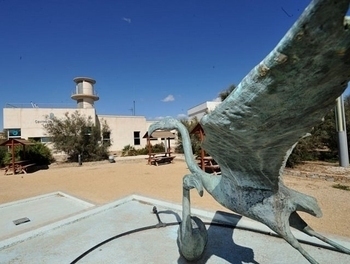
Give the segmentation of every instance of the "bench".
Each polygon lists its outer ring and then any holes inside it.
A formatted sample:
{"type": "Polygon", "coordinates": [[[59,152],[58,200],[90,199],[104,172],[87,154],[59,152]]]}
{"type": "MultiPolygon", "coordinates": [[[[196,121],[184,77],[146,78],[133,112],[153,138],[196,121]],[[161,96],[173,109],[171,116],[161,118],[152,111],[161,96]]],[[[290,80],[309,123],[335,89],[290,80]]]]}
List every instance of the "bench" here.
{"type": "Polygon", "coordinates": [[[5,173],[3,174],[7,175],[7,172],[10,171],[14,172],[14,174],[20,174],[22,173],[27,174],[28,167],[29,168],[30,168],[36,165],[35,163],[28,163],[28,161],[18,161],[13,165],[15,165],[13,169],[13,167],[12,164],[8,164],[5,168],[5,173]]]}
{"type": "Polygon", "coordinates": [[[214,165],[205,165],[205,171],[210,173],[213,174],[221,174],[220,166],[216,164],[214,165]]]}
{"type": "Polygon", "coordinates": [[[35,163],[31,163],[33,164],[28,164],[20,166],[19,170],[21,171],[18,173],[22,173],[26,174],[27,173],[27,169],[36,165],[35,163]]]}
{"type": "Polygon", "coordinates": [[[151,159],[151,164],[153,164],[157,166],[161,163],[161,164],[168,163],[172,163],[173,161],[176,156],[163,156],[159,157],[155,157],[151,159]]]}
{"type": "Polygon", "coordinates": [[[205,167],[205,171],[215,175],[221,174],[220,166],[216,164],[217,165],[206,165],[205,167]]]}
{"type": "MultiPolygon", "coordinates": [[[[205,156],[204,158],[203,156],[203,163],[204,167],[203,169],[205,172],[210,173],[216,175],[221,174],[221,170],[219,165],[217,164],[213,158],[209,156],[205,156]]],[[[198,162],[198,166],[201,167],[202,167],[202,162],[201,157],[199,157],[195,158],[201,162],[198,162]]]]}

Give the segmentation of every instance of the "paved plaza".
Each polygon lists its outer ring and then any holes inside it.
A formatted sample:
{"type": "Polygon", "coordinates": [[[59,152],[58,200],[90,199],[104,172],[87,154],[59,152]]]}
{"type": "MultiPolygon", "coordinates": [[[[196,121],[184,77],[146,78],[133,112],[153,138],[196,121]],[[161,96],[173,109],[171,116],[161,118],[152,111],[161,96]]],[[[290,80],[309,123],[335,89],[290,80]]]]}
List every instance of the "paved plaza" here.
{"type": "MultiPolygon", "coordinates": [[[[1,217],[0,263],[187,263],[179,254],[176,241],[178,225],[181,215],[181,205],[174,204],[136,195],[132,195],[101,206],[96,206],[63,193],[59,192],[1,205],[0,209],[1,217]],[[13,221],[24,218],[30,221],[16,225],[13,221]],[[157,207],[157,214],[154,213],[153,207],[157,207]]],[[[259,223],[237,215],[219,211],[213,212],[193,209],[192,213],[202,219],[207,225],[209,240],[205,254],[199,263],[308,263],[300,254],[283,240],[273,235],[271,230],[259,223]]],[[[307,243],[302,245],[319,263],[350,263],[350,256],[328,249],[316,239],[311,239],[296,231],[298,239],[307,243]]],[[[337,237],[335,240],[350,248],[350,239],[337,237]]]]}

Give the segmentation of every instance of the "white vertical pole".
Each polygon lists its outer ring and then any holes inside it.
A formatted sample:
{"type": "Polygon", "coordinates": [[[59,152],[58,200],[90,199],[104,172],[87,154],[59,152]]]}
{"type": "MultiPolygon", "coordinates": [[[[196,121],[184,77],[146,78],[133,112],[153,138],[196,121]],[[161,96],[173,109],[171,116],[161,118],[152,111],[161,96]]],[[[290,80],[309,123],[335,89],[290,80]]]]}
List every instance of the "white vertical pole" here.
{"type": "Polygon", "coordinates": [[[338,143],[339,161],[339,165],[342,167],[348,167],[349,165],[349,159],[348,146],[347,139],[346,126],[345,117],[344,104],[343,97],[342,95],[336,99],[336,126],[338,134],[338,143]]]}

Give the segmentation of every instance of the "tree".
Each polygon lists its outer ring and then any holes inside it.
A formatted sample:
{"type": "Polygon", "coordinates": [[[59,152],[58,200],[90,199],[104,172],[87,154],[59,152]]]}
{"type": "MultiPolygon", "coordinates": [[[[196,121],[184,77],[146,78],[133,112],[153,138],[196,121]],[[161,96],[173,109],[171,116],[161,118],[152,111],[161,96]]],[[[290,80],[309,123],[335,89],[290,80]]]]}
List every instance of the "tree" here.
{"type": "MultiPolygon", "coordinates": [[[[338,152],[338,134],[336,130],[335,111],[335,107],[331,111],[327,113],[323,119],[323,122],[313,128],[311,132],[311,136],[300,140],[298,144],[293,151],[288,160],[287,166],[292,167],[297,164],[307,160],[322,160],[326,161],[339,159],[338,152]]],[[[347,134],[348,142],[350,138],[350,94],[344,98],[344,104],[346,120],[347,134]]],[[[350,152],[349,143],[348,145],[349,150],[350,152]]]]}
{"type": "Polygon", "coordinates": [[[91,116],[87,117],[82,116],[78,111],[76,111],[70,115],[66,113],[64,118],[60,119],[56,117],[51,118],[47,117],[47,123],[43,125],[52,140],[55,151],[62,151],[66,153],[70,161],[78,161],[78,155],[81,155],[85,161],[89,161],[106,159],[108,156],[108,152],[109,142],[103,140],[102,135],[109,133],[109,127],[105,121],[95,125],[91,116]]]}
{"type": "MultiPolygon", "coordinates": [[[[335,109],[333,109],[325,115],[323,122],[316,126],[310,131],[311,135],[307,137],[300,140],[289,157],[287,163],[287,167],[292,167],[303,162],[307,160],[323,160],[327,161],[332,160],[338,160],[338,135],[336,129],[335,113],[335,109]]],[[[345,111],[347,132],[348,144],[348,148],[350,153],[350,94],[344,98],[344,105],[345,111]]],[[[219,93],[221,100],[224,101],[236,87],[235,85],[230,85],[227,89],[219,93]]]]}
{"type": "Polygon", "coordinates": [[[224,101],[236,87],[233,83],[232,85],[229,86],[226,90],[222,91],[219,94],[219,98],[220,96],[221,101],[224,101]]]}
{"type": "MultiPolygon", "coordinates": [[[[201,143],[198,135],[196,134],[191,134],[190,137],[191,142],[192,146],[193,153],[197,155],[200,155],[201,145],[201,143]]],[[[180,120],[182,124],[186,127],[189,132],[199,123],[197,119],[195,117],[194,119],[190,121],[186,119],[184,119],[180,120]]],[[[181,134],[179,132],[178,137],[178,143],[176,148],[176,152],[179,153],[184,153],[183,147],[181,134]]]]}

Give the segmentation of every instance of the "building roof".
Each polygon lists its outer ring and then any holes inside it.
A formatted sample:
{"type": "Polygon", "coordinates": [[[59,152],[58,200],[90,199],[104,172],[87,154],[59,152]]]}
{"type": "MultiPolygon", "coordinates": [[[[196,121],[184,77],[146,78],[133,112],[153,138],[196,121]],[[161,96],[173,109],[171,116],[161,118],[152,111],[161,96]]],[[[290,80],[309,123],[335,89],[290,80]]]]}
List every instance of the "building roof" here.
{"type": "MultiPolygon", "coordinates": [[[[154,131],[151,135],[150,139],[151,138],[170,138],[174,139],[175,137],[175,136],[172,132],[168,131],[154,131]]],[[[144,136],[143,137],[143,138],[147,138],[148,136],[148,132],[146,132],[144,136]]]]}
{"type": "Polygon", "coordinates": [[[202,132],[204,135],[204,131],[201,125],[199,124],[201,123],[197,123],[197,124],[189,133],[189,134],[193,134],[202,132]]]}
{"type": "Polygon", "coordinates": [[[13,143],[13,145],[34,145],[36,144],[32,142],[24,139],[16,138],[12,138],[10,139],[9,139],[1,143],[0,146],[12,146],[12,141],[13,143]]]}

